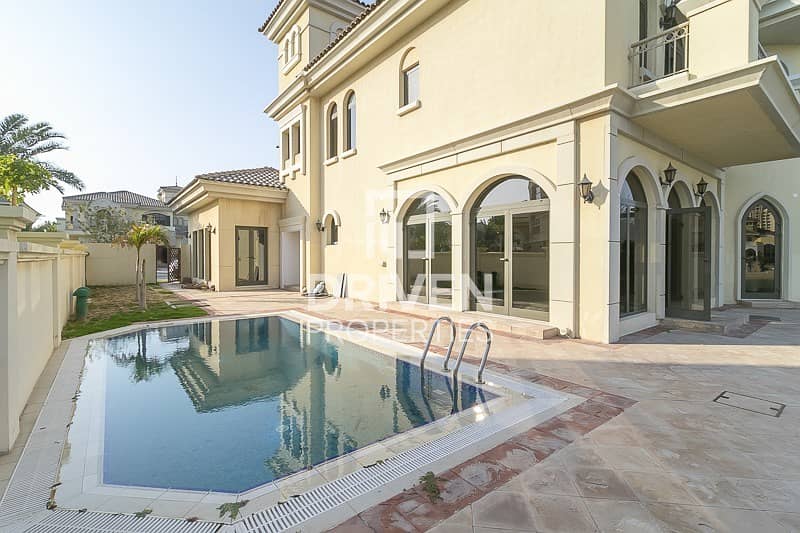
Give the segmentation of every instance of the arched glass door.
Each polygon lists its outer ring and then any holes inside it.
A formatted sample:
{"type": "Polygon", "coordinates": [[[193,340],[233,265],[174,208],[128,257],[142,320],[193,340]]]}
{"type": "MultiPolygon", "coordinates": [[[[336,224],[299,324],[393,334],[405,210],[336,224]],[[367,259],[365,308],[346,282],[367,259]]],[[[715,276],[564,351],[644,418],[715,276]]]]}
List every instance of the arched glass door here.
{"type": "Polygon", "coordinates": [[[521,176],[511,176],[491,186],[479,199],[472,213],[471,228],[472,237],[471,272],[473,286],[471,291],[473,308],[477,310],[532,318],[547,321],[549,317],[549,199],[543,190],[532,181],[521,176]]]}
{"type": "Polygon", "coordinates": [[[648,303],[648,224],[647,201],[644,191],[638,177],[632,171],[621,185],[620,200],[620,316],[631,315],[647,311],[648,303]]]}
{"type": "Polygon", "coordinates": [[[742,299],[777,299],[781,297],[780,283],[781,277],[781,238],[782,220],[776,208],[765,200],[759,200],[750,207],[745,214],[742,221],[741,261],[742,281],[742,299]]]}
{"type": "Polygon", "coordinates": [[[407,300],[438,305],[450,306],[452,299],[452,225],[449,205],[436,193],[429,193],[413,201],[404,220],[404,288],[407,300]]]}

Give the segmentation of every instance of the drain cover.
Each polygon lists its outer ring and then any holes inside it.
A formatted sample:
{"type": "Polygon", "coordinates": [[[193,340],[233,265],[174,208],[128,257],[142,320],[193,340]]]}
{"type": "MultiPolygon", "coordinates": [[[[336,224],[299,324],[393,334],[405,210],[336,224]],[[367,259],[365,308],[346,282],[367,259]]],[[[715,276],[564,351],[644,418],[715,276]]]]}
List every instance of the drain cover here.
{"type": "Polygon", "coordinates": [[[775,417],[779,417],[785,409],[785,404],[771,401],[743,394],[727,391],[723,391],[712,401],[725,405],[764,415],[775,417]]]}

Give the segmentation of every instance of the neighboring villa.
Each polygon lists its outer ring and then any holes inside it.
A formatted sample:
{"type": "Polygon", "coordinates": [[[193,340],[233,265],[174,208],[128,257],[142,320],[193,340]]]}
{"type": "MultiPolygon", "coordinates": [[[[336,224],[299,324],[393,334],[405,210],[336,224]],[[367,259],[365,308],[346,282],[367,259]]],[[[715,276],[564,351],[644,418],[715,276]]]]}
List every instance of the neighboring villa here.
{"type": "Polygon", "coordinates": [[[259,30],[277,46],[278,94],[265,111],[281,127],[280,167],[197,176],[169,205],[189,219],[194,277],[224,291],[246,286],[310,288],[320,279],[333,289],[346,274],[342,295],[373,302],[408,301],[408,305],[509,315],[554,326],[564,334],[602,342],[657,325],[664,317],[709,320],[711,309],[744,300],[800,300],[800,158],[800,59],[800,6],[790,0],[672,0],[516,1],[379,0],[368,5],[352,0],[281,0],[259,30]]]}
{"type": "Polygon", "coordinates": [[[109,209],[122,210],[125,214],[126,218],[132,221],[144,221],[164,226],[171,245],[176,246],[186,242],[187,232],[187,222],[184,217],[176,216],[171,208],[167,205],[182,188],[178,186],[163,186],[158,189],[157,199],[128,191],[96,192],[67,196],[63,197],[62,208],[65,213],[65,217],[56,219],[58,229],[83,242],[89,242],[93,239],[82,224],[85,210],[91,206],[92,209],[109,209]]]}

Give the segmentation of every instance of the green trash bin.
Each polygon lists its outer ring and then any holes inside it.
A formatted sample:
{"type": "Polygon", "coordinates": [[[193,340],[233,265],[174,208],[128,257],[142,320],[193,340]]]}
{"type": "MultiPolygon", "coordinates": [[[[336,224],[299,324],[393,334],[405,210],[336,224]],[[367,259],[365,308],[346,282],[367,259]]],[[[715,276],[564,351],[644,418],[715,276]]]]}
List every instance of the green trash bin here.
{"type": "Polygon", "coordinates": [[[75,309],[76,319],[81,320],[86,318],[88,311],[88,300],[90,293],[89,287],[79,287],[71,294],[76,297],[75,309]]]}

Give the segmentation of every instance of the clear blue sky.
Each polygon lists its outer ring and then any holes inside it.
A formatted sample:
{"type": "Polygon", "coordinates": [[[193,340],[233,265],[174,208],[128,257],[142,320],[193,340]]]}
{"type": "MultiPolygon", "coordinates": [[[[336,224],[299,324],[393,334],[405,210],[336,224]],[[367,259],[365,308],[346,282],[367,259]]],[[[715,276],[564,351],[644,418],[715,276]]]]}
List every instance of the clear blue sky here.
{"type": "MultiPolygon", "coordinates": [[[[82,177],[89,191],[127,189],[153,197],[161,184],[185,184],[197,173],[277,164],[278,128],[262,111],[276,94],[276,47],[256,31],[277,0],[138,0],[130,2],[111,0],[46,0],[24,1],[0,0],[3,51],[0,55],[0,117],[19,111],[34,120],[46,120],[68,136],[69,151],[49,158],[82,177]]],[[[51,219],[61,214],[61,195],[53,191],[28,198],[28,203],[51,219]]]]}

